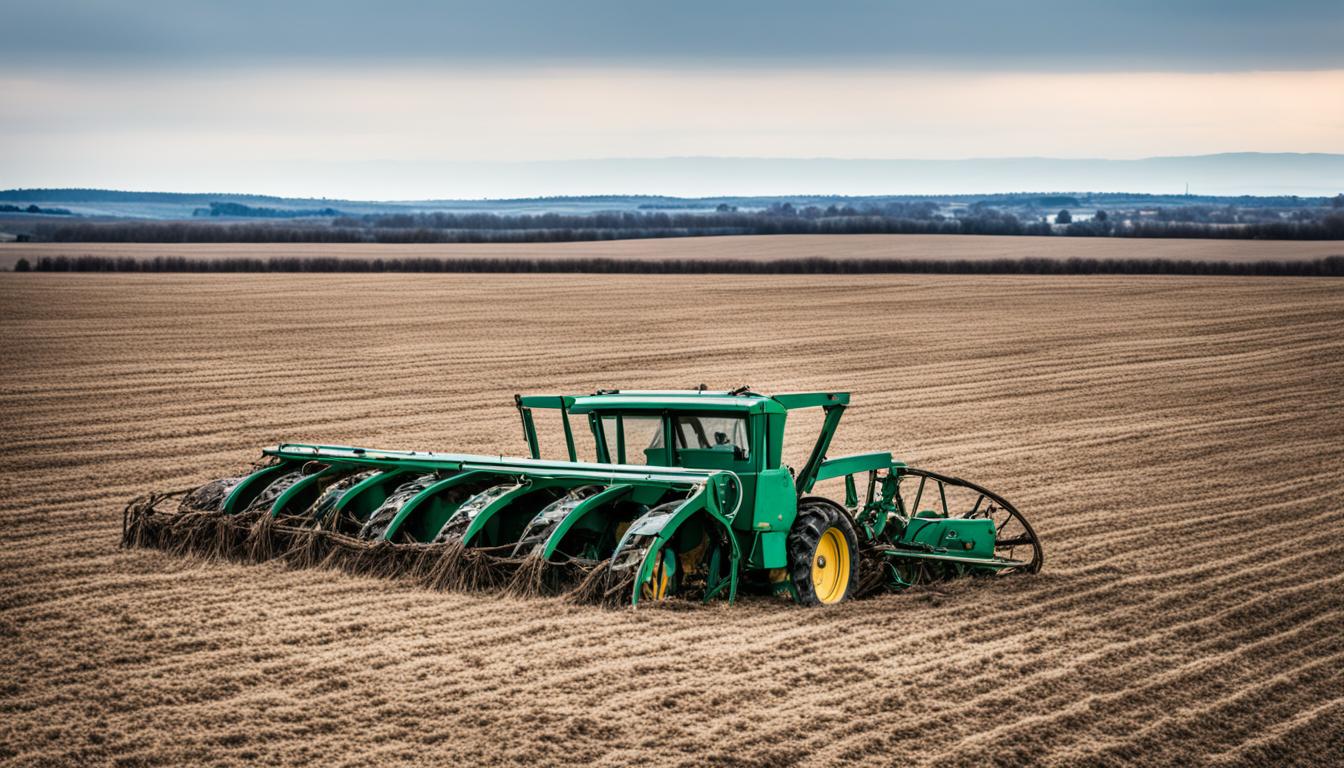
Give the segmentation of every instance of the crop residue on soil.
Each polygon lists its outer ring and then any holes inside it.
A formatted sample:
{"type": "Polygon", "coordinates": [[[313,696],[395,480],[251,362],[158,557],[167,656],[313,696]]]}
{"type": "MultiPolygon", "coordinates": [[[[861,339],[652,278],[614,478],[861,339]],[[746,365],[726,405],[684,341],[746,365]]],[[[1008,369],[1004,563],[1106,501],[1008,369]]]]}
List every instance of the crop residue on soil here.
{"type": "MultiPolygon", "coordinates": [[[[437,762],[619,765],[650,760],[673,764],[1333,764],[1344,753],[1344,286],[1328,279],[849,276],[832,278],[533,275],[113,276],[0,274],[0,436],[7,448],[0,498],[0,760],[16,764],[118,762],[128,765],[437,762]],[[331,572],[205,562],[118,547],[122,504],[142,491],[195,485],[248,463],[262,445],[287,440],[500,453],[523,450],[511,394],[701,384],[771,392],[836,388],[855,393],[831,454],[888,449],[911,463],[977,480],[1001,492],[1032,518],[1047,551],[1040,577],[966,581],[809,612],[763,599],[692,610],[612,611],[502,595],[442,593],[331,572]]],[[[789,431],[795,452],[813,423],[789,431]]]]}

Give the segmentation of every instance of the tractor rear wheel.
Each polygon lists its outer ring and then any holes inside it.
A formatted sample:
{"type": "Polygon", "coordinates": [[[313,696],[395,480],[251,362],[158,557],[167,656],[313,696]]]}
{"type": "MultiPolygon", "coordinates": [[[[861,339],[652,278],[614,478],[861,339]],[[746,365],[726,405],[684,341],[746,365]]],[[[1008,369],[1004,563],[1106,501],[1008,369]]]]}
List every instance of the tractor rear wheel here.
{"type": "Polygon", "coordinates": [[[843,511],[829,503],[814,501],[800,504],[797,517],[787,539],[789,568],[788,573],[799,602],[806,606],[836,604],[847,598],[857,583],[857,564],[858,542],[852,523],[843,511]]]}

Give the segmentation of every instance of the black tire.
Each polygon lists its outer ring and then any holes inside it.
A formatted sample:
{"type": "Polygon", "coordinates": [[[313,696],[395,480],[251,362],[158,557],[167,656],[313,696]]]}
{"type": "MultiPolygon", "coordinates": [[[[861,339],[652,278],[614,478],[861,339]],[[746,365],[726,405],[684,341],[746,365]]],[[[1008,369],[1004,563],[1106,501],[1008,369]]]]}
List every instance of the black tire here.
{"type": "Polygon", "coordinates": [[[859,551],[857,537],[849,517],[840,509],[828,502],[818,500],[801,502],[796,520],[787,538],[788,574],[799,602],[805,606],[810,606],[839,603],[851,596],[857,588],[859,551]],[[813,574],[820,574],[822,580],[820,584],[813,574]],[[835,562],[837,552],[840,556],[840,563],[835,562]],[[840,552],[840,541],[844,544],[844,551],[840,552]],[[834,569],[828,575],[827,568],[834,569]]]}

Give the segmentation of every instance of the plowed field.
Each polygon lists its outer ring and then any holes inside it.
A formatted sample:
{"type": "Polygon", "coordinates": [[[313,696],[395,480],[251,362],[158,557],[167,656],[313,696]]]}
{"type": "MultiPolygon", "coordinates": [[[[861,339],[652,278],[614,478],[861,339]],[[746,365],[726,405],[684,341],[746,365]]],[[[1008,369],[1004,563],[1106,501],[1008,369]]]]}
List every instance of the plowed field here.
{"type": "MultiPolygon", "coordinates": [[[[624,765],[1338,764],[1344,760],[1344,283],[1332,279],[860,276],[826,278],[536,275],[106,275],[0,274],[0,434],[6,454],[0,496],[0,761],[15,764],[455,764],[624,765]],[[1041,532],[1047,560],[1040,576],[958,582],[811,611],[760,598],[696,609],[619,611],[484,594],[442,593],[326,571],[223,564],[118,548],[123,503],[143,490],[189,487],[248,463],[262,445],[288,440],[495,453],[523,451],[511,394],[589,391],[599,387],[688,387],[701,383],[769,392],[839,388],[855,393],[832,454],[888,448],[910,463],[977,480],[1011,498],[1041,532]]],[[[797,447],[809,424],[788,434],[797,447]]]]}
{"type": "Polygon", "coordinates": [[[436,244],[248,243],[0,243],[0,267],[11,268],[22,257],[35,264],[43,258],[90,256],[143,259],[178,257],[207,259],[332,258],[364,259],[469,258],[541,259],[686,260],[770,260],[821,257],[832,259],[981,260],[994,259],[1155,259],[1246,262],[1261,261],[1306,261],[1344,254],[1344,245],[1337,241],[1303,241],[1095,238],[1014,236],[880,235],[782,235],[774,236],[724,236],[553,243],[436,244]]]}

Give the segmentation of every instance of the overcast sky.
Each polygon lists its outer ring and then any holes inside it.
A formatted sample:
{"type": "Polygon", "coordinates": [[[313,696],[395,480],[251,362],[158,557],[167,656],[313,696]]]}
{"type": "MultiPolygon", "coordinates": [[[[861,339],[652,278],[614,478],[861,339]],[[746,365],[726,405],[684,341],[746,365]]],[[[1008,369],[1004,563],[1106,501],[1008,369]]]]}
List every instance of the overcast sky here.
{"type": "Polygon", "coordinates": [[[630,2],[264,2],[0,0],[5,37],[0,49],[0,186],[84,186],[368,197],[475,196],[466,180],[444,178],[444,164],[671,156],[939,158],[1030,156],[1126,158],[1235,151],[1344,152],[1344,2],[1192,1],[1097,3],[1046,0],[930,2],[630,2]]]}

